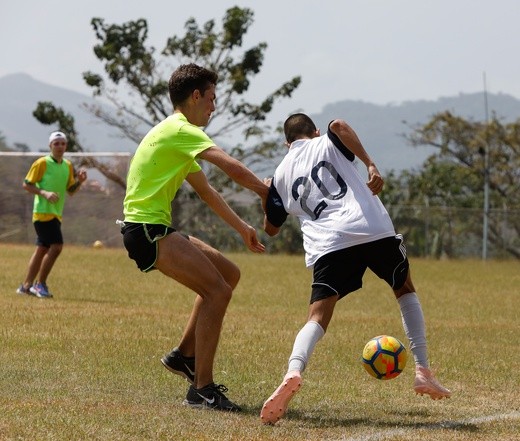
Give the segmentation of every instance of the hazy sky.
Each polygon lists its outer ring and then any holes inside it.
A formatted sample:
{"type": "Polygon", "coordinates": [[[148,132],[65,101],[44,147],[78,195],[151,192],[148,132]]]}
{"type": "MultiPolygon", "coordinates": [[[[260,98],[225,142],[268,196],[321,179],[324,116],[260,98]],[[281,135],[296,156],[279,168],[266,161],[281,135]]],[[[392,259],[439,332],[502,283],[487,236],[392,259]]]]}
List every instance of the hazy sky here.
{"type": "Polygon", "coordinates": [[[149,25],[149,44],[160,51],[170,36],[184,34],[184,22],[194,16],[200,25],[213,18],[219,25],[226,9],[234,5],[251,7],[255,14],[254,22],[243,43],[246,48],[264,40],[268,45],[263,69],[253,82],[251,99],[260,99],[293,76],[302,75],[303,82],[291,101],[279,108],[280,113],[300,109],[310,113],[319,112],[324,105],[341,100],[351,99],[383,104],[422,99],[434,100],[439,97],[483,91],[483,73],[490,93],[507,93],[520,99],[520,40],[518,30],[520,15],[520,0],[276,0],[235,1],[225,0],[164,1],[154,0],[0,0],[0,77],[14,73],[24,72],[39,80],[90,95],[91,90],[83,84],[82,71],[102,72],[102,66],[91,51],[96,41],[89,21],[94,17],[103,17],[106,23],[120,23],[145,17],[149,25]]]}

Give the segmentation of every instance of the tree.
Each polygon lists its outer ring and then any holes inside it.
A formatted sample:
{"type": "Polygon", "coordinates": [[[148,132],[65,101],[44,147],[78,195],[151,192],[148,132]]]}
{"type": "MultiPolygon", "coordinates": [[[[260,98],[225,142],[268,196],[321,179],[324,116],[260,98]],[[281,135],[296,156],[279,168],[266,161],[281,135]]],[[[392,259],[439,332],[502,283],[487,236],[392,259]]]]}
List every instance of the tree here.
{"type": "Polygon", "coordinates": [[[107,123],[118,128],[122,134],[138,143],[141,139],[144,131],[172,113],[168,95],[168,78],[174,68],[181,64],[192,62],[205,66],[217,72],[219,76],[218,95],[218,106],[206,130],[210,136],[215,138],[240,130],[246,140],[253,136],[261,139],[253,148],[247,149],[240,144],[234,147],[232,153],[253,163],[260,158],[265,159],[273,156],[277,142],[262,140],[273,129],[263,124],[277,100],[291,96],[300,83],[301,78],[297,76],[279,86],[258,105],[244,100],[253,78],[261,69],[267,44],[262,42],[246,50],[241,50],[244,37],[253,22],[254,13],[251,9],[234,7],[227,10],[222,21],[222,29],[217,31],[214,20],[208,20],[201,28],[193,17],[185,23],[185,35],[181,37],[170,37],[160,54],[163,58],[155,59],[155,48],[146,46],[148,27],[145,18],[121,24],[106,24],[102,18],[93,18],[91,24],[100,43],[94,47],[94,53],[104,65],[104,76],[87,71],[83,74],[86,84],[93,88],[95,96],[102,96],[111,102],[118,110],[117,118],[99,106],[91,106],[87,109],[107,123]]]}
{"type": "Polygon", "coordinates": [[[11,150],[7,144],[6,140],[4,135],[0,132],[0,151],[7,151],[11,150]]]}
{"type": "MultiPolygon", "coordinates": [[[[122,134],[138,143],[148,129],[172,113],[172,108],[168,94],[168,80],[171,73],[178,65],[193,62],[214,70],[219,75],[218,94],[218,105],[206,130],[213,139],[241,130],[245,140],[255,137],[254,147],[246,148],[240,143],[229,150],[231,154],[251,167],[267,166],[266,162],[282,152],[279,129],[274,131],[265,124],[266,116],[271,112],[276,101],[282,98],[290,97],[301,81],[300,77],[294,77],[277,88],[258,104],[249,103],[245,98],[250,88],[253,78],[261,69],[267,44],[262,42],[248,49],[242,50],[244,36],[253,22],[254,13],[248,8],[231,7],[224,15],[221,30],[217,29],[213,19],[199,26],[194,18],[189,18],[185,24],[185,34],[181,37],[174,36],[169,38],[159,57],[155,56],[155,48],[146,46],[148,27],[145,19],[119,24],[106,24],[102,18],[94,18],[91,22],[99,43],[94,48],[94,53],[104,65],[104,75],[85,71],[84,78],[87,84],[94,89],[94,96],[103,96],[119,110],[116,118],[99,106],[89,106],[88,110],[106,123],[118,128],[122,134]]],[[[215,231],[215,221],[209,211],[190,203],[197,196],[180,190],[174,203],[177,227],[181,228],[193,218],[205,214],[208,221],[199,223],[210,234],[215,231]]],[[[204,166],[205,170],[214,186],[221,190],[236,188],[227,176],[215,169],[204,166]]]]}
{"type": "MultiPolygon", "coordinates": [[[[448,112],[444,112],[434,116],[428,123],[417,128],[408,138],[413,146],[427,145],[435,147],[439,150],[424,163],[421,174],[414,177],[409,188],[413,189],[411,200],[427,197],[432,204],[462,207],[480,213],[483,206],[484,177],[487,173],[489,179],[491,211],[513,210],[513,215],[508,217],[506,226],[501,216],[490,216],[489,231],[489,241],[516,258],[520,258],[520,216],[516,214],[520,208],[520,119],[512,123],[503,123],[495,116],[488,122],[479,122],[469,121],[448,112]],[[486,166],[486,154],[489,159],[486,166]]],[[[482,217],[473,215],[466,218],[466,227],[476,235],[481,231],[482,217]]]]}
{"type": "Polygon", "coordinates": [[[30,149],[27,145],[23,143],[19,143],[15,142],[13,147],[11,148],[7,143],[5,136],[0,132],[0,151],[5,151],[28,152],[31,150],[30,149]]]}
{"type": "MultiPolygon", "coordinates": [[[[74,122],[74,118],[70,113],[66,113],[63,109],[56,107],[50,102],[38,102],[37,107],[33,113],[34,117],[43,124],[51,125],[52,124],[57,124],[59,128],[67,134],[68,143],[67,150],[73,152],[85,152],[79,141],[74,122]]],[[[103,175],[123,188],[126,188],[125,178],[120,176],[117,172],[112,170],[106,165],[92,157],[82,157],[78,165],[98,169],[103,175]]]]}

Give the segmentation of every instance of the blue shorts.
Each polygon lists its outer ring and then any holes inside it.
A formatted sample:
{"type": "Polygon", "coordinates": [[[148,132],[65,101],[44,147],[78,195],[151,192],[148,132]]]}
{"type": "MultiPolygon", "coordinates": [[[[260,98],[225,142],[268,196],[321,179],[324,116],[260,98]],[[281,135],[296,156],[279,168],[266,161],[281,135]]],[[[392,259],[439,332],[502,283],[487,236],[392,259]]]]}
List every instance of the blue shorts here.
{"type": "Polygon", "coordinates": [[[408,276],[409,264],[407,257],[402,235],[398,235],[350,247],[332,252],[320,257],[314,266],[311,299],[310,303],[336,295],[340,298],[362,287],[362,278],[367,268],[371,269],[378,277],[385,280],[393,290],[397,290],[403,286],[408,276]]]}
{"type": "Polygon", "coordinates": [[[125,222],[121,230],[123,237],[124,246],[128,252],[129,257],[135,261],[139,269],[144,272],[148,272],[155,269],[155,263],[157,259],[158,246],[157,241],[176,231],[173,227],[157,224],[146,224],[125,222]]]}
{"type": "Polygon", "coordinates": [[[35,221],[34,226],[37,236],[36,245],[48,248],[53,244],[63,244],[63,238],[61,230],[61,223],[58,218],[54,218],[49,221],[35,221]]]}

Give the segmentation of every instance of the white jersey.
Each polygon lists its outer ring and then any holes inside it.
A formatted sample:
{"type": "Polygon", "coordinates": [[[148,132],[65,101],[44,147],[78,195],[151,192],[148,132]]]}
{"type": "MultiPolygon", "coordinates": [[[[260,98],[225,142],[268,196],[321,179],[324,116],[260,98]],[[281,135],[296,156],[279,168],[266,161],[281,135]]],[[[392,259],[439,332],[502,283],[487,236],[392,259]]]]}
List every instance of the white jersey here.
{"type": "Polygon", "coordinates": [[[338,137],[330,131],[325,135],[311,139],[297,140],[291,144],[289,151],[276,170],[272,182],[266,208],[266,216],[271,224],[278,227],[284,223],[289,213],[298,217],[303,235],[306,264],[309,268],[322,256],[333,251],[381,239],[387,237],[395,236],[394,226],[385,208],[378,197],[373,195],[353,164],[354,156],[341,142],[338,137]]]}

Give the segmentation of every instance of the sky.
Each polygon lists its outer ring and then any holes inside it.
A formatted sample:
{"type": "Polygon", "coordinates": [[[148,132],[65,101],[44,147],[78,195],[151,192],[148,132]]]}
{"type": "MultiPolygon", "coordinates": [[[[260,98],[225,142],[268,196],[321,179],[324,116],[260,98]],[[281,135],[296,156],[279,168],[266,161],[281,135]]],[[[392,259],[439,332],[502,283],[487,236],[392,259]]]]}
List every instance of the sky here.
{"type": "Polygon", "coordinates": [[[40,81],[90,95],[92,90],[83,83],[82,73],[86,71],[102,72],[102,66],[91,50],[97,41],[89,21],[94,17],[103,17],[106,23],[121,24],[144,17],[148,21],[149,35],[148,44],[160,51],[170,36],[184,36],[184,24],[191,16],[201,25],[212,18],[219,26],[227,9],[233,6],[248,7],[254,11],[254,22],[244,40],[244,49],[265,41],[268,45],[262,70],[254,80],[249,95],[252,101],[260,100],[292,77],[301,75],[302,83],[292,98],[275,108],[281,121],[290,111],[320,112],[325,105],[344,100],[357,100],[384,105],[419,100],[435,100],[441,97],[477,92],[504,93],[520,99],[520,39],[518,35],[520,0],[272,0],[198,0],[187,2],[148,0],[0,0],[0,78],[8,74],[25,73],[40,81]]]}

